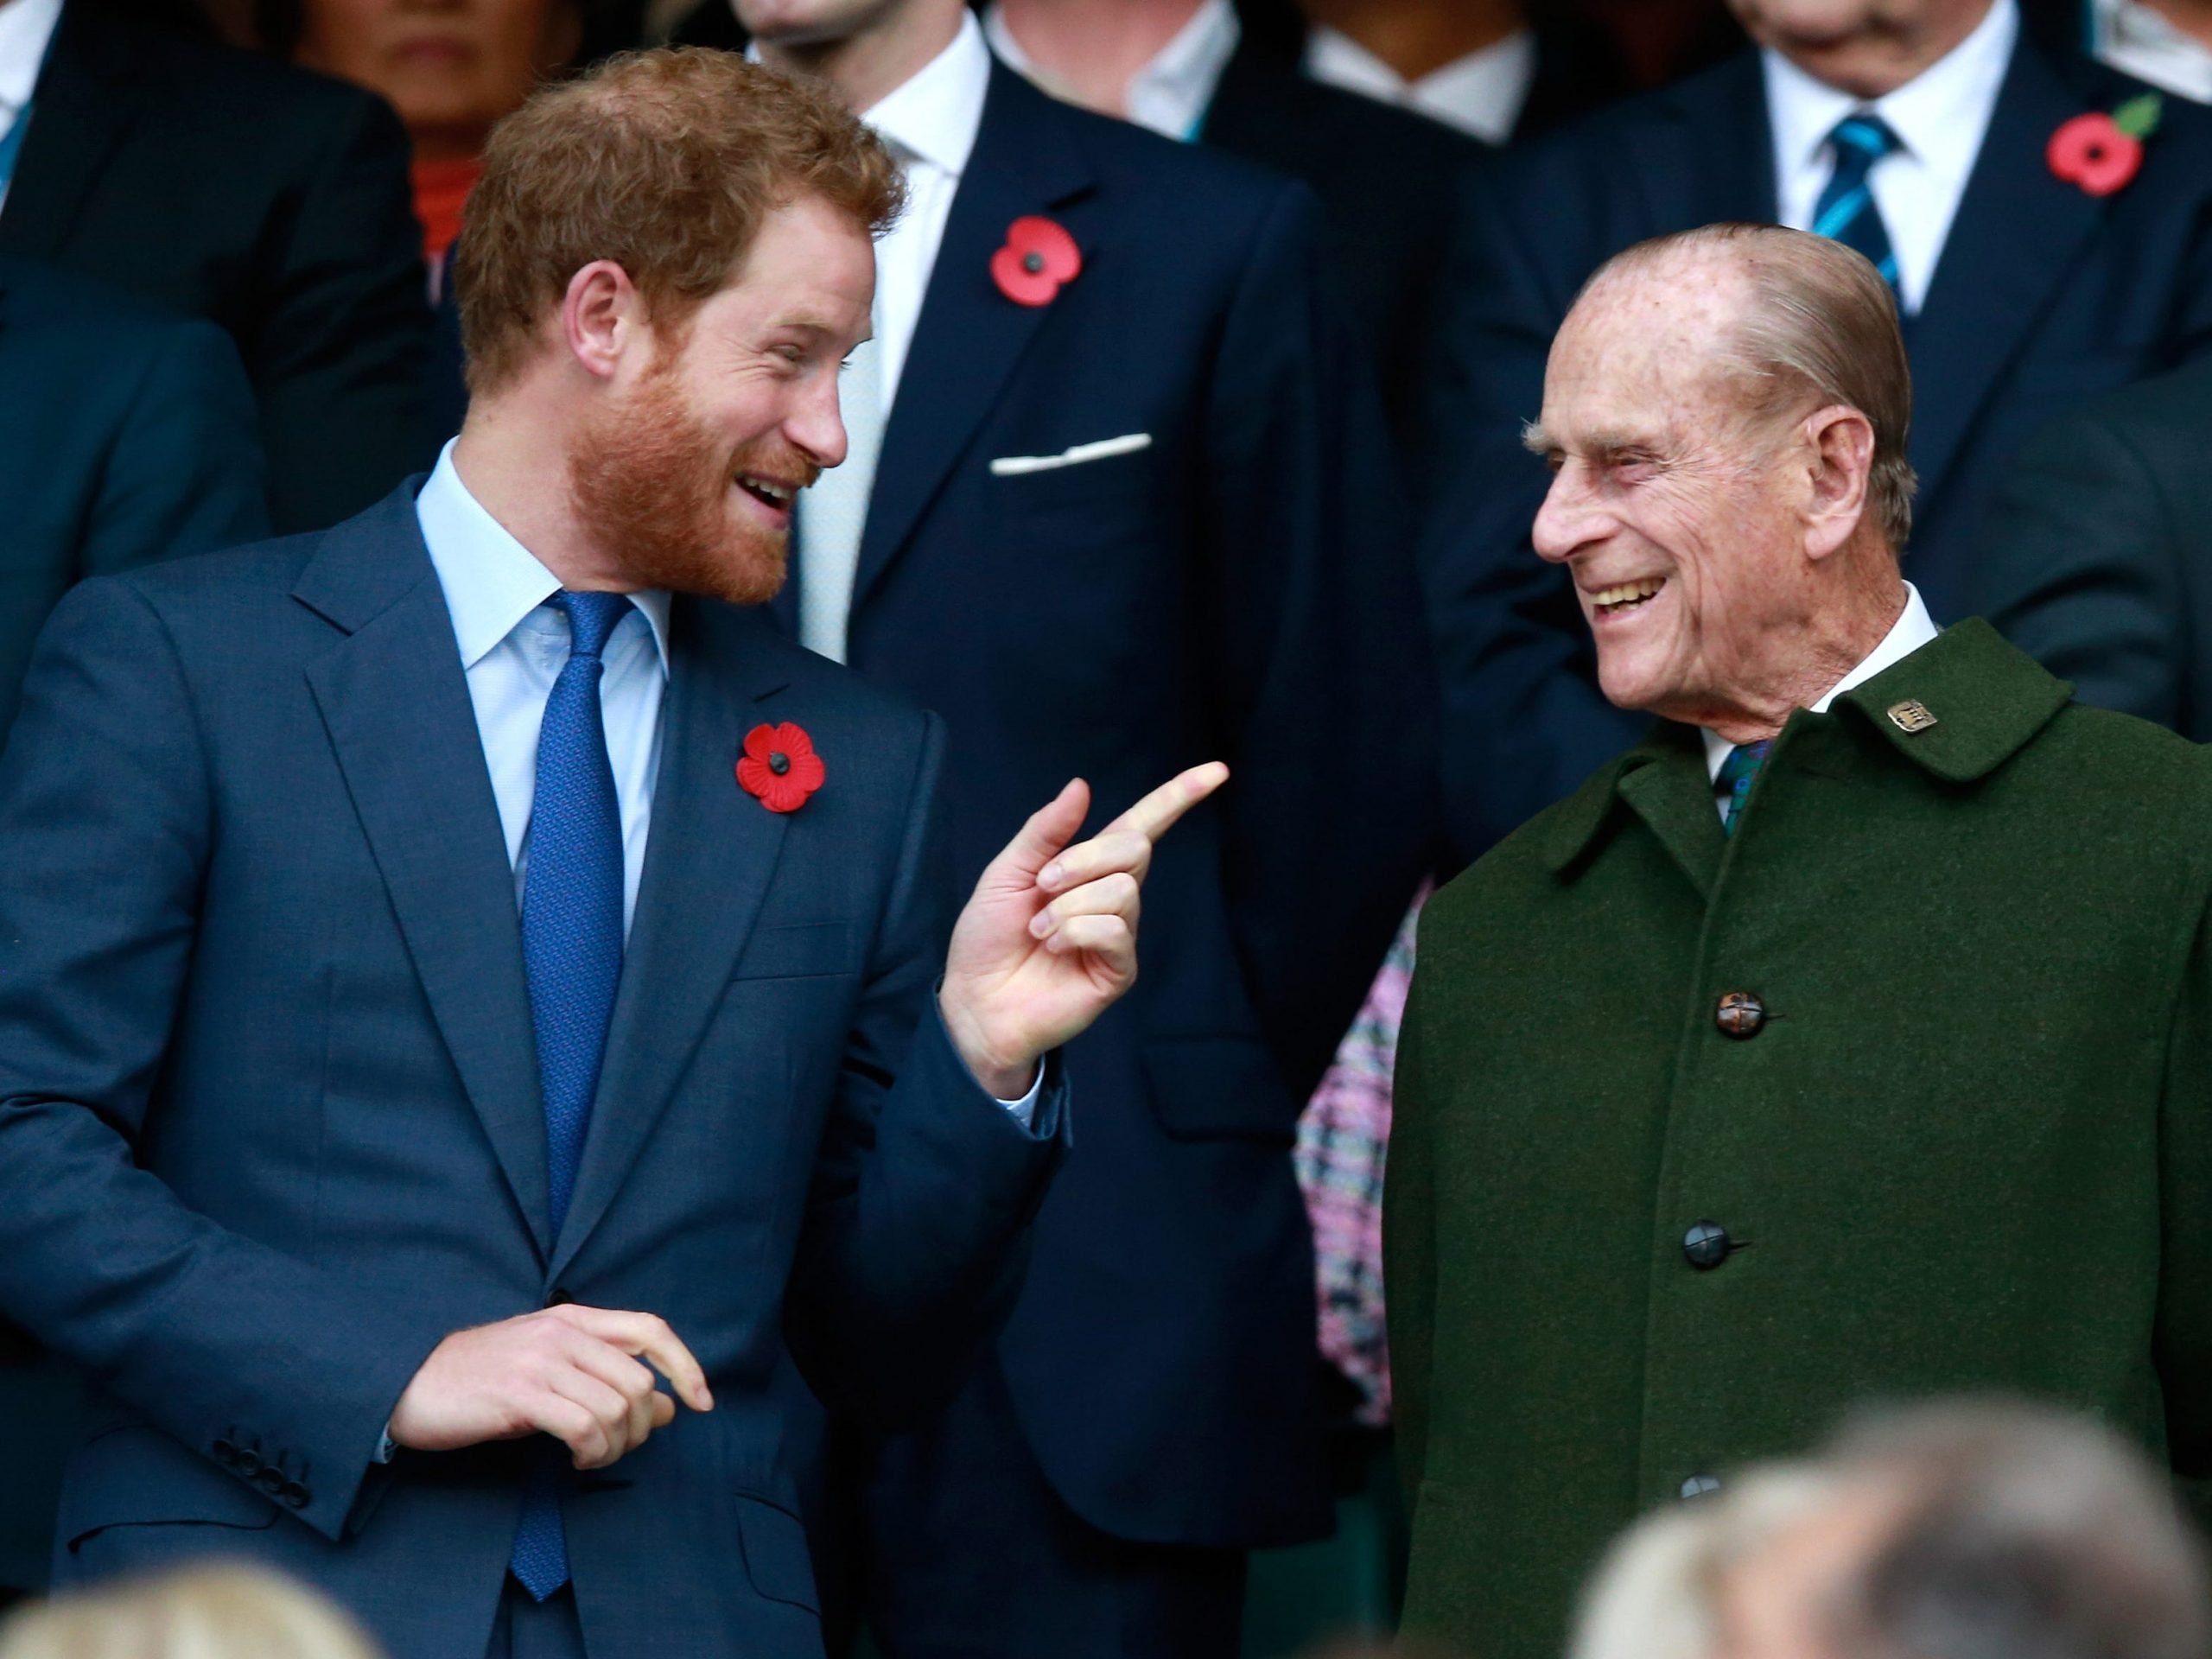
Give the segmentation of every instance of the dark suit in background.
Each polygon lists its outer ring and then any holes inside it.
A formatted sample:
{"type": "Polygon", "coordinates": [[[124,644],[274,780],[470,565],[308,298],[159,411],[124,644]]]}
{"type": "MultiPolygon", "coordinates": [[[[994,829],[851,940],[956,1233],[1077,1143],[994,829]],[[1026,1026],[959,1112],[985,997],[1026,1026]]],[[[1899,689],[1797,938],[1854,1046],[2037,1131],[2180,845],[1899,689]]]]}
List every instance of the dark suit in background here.
{"type": "MultiPolygon", "coordinates": [[[[1039,1216],[1032,1277],[988,1369],[938,1429],[884,1447],[873,1490],[875,1618],[893,1654],[1084,1654],[1111,1637],[1054,1551],[1060,1536],[1185,1550],[1195,1580],[1247,1548],[1318,1536],[1330,1525],[1309,1230],[1289,1156],[1300,1111],[1366,988],[1421,873],[1429,824],[1425,663],[1395,475],[1358,341],[1324,300],[1313,207],[1306,190],[1229,159],[1055,103],[1003,67],[994,70],[976,149],[958,188],[884,436],[849,618],[849,660],[945,716],[956,880],[974,880],[1007,806],[1087,777],[1103,823],[1166,772],[1211,756],[1230,763],[1233,781],[1162,845],[1147,887],[1144,974],[1132,995],[1068,1050],[1070,1080],[1086,1102],[1081,1149],[1039,1216]],[[988,264],[1016,218],[1052,217],[1080,245],[1085,269],[1043,308],[1017,306],[993,285],[988,264]],[[990,464],[1140,434],[1149,446],[1081,464],[1004,474],[990,464]]],[[[1153,1653],[1185,1651],[1171,1628],[1153,1653]]]]}
{"type": "Polygon", "coordinates": [[[2212,364],[2202,364],[2098,400],[2049,427],[2027,445],[1990,509],[1969,603],[2054,673],[2074,682],[2082,701],[2152,720],[2200,742],[2212,741],[2212,364]]]}
{"type": "MultiPolygon", "coordinates": [[[[228,339],[207,322],[165,316],[106,289],[18,261],[0,259],[0,741],[12,718],[37,631],[60,595],[78,579],[253,539],[267,532],[264,472],[252,398],[228,339]]],[[[76,1384],[14,1327],[0,1324],[0,1599],[45,1586],[61,1457],[78,1414],[76,1384]]]]}
{"type": "Polygon", "coordinates": [[[436,454],[423,405],[430,315],[408,178],[409,141],[391,109],[367,93],[238,50],[110,16],[92,0],[67,0],[35,91],[29,127],[0,217],[0,252],[38,258],[222,326],[234,340],[259,404],[273,523],[280,531],[323,527],[365,506],[436,454]]]}
{"type": "MultiPolygon", "coordinates": [[[[1614,709],[1597,690],[1589,639],[1565,571],[1538,561],[1528,536],[1546,484],[1542,467],[1520,448],[1520,423],[1538,414],[1549,343],[1582,283],[1607,257],[1642,238],[1716,221],[1773,219],[1772,148],[1759,58],[1748,54],[1715,70],[1604,112],[1498,162],[1470,193],[1463,239],[1446,282],[1459,303],[1440,346],[1443,371],[1431,426],[1441,508],[1425,546],[1429,604],[1443,677],[1445,785],[1450,828],[1470,857],[1635,741],[1644,720],[1614,709]]],[[[1910,451],[1921,483],[1906,569],[1940,623],[1960,617],[1987,505],[2029,432],[2079,401],[2212,351],[2212,115],[2171,97],[2137,179],[2102,200],[2051,175],[2044,153],[2056,127],[2083,111],[2112,111],[2142,86],[2083,59],[2048,54],[2027,31],[2015,51],[1923,309],[1905,327],[1917,396],[1910,451]]]]}

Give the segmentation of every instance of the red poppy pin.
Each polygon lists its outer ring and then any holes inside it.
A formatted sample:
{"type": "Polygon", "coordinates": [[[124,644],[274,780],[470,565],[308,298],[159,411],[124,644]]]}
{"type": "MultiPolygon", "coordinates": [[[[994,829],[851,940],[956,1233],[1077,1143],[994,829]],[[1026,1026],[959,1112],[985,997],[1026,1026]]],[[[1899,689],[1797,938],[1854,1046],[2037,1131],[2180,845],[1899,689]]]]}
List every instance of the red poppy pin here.
{"type": "Polygon", "coordinates": [[[738,784],[771,811],[785,815],[798,810],[825,781],[825,765],[816,753],[808,733],[794,722],[758,725],[747,734],[735,770],[738,784]]]}
{"type": "Polygon", "coordinates": [[[2047,162],[2054,175],[2098,199],[2114,194],[2134,179],[2142,163],[2145,143],[2157,130],[2163,118],[2163,96],[2149,92],[2127,101],[2109,115],[2094,111],[2067,120],[2053,135],[2047,151],[2047,162]]]}
{"type": "Polygon", "coordinates": [[[1083,264],[1081,252],[1072,236],[1053,219],[1039,216],[1027,216],[1015,219],[1008,228],[1007,242],[992,257],[989,270],[1001,292],[1017,303],[1032,308],[1046,306],[1057,296],[1061,288],[1079,276],[1083,264]]]}

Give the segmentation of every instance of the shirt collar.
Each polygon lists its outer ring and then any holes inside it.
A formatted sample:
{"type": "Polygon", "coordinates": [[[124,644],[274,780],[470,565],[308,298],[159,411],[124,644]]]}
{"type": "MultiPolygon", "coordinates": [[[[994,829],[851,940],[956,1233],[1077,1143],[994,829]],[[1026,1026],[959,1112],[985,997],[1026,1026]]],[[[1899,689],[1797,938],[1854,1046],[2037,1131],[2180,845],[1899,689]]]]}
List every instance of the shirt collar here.
{"type": "Polygon", "coordinates": [[[1957,47],[1906,85],[1871,103],[1818,80],[1776,50],[1762,52],[1769,109],[1778,154],[1793,166],[1818,166],[1834,125],[1851,112],[1872,110],[1887,123],[1910,154],[1930,166],[1966,177],[1997,99],[2021,29],[2017,0],[1996,0],[1983,20],[1957,47]]]}
{"type": "Polygon", "coordinates": [[[63,0],[7,0],[0,5],[0,110],[16,111],[29,102],[61,12],[63,0]]]}
{"type": "Polygon", "coordinates": [[[1493,143],[1506,142],[1518,121],[1535,73],[1538,50],[1534,30],[1524,28],[1489,46],[1437,68],[1410,84],[1389,65],[1352,38],[1332,28],[1316,24],[1308,34],[1304,61],[1305,73],[1318,80],[1386,102],[1408,105],[1493,143]]]}
{"type": "MultiPolygon", "coordinates": [[[[1231,0],[1205,0],[1180,29],[1132,79],[1128,94],[1128,118],[1174,140],[1191,140],[1200,129],[1221,76],[1242,40],[1242,24],[1231,0]]],[[[1012,32],[996,0],[985,11],[984,27],[989,47],[1013,70],[1056,97],[1073,102],[1053,76],[1036,63],[1012,32]]]]}
{"type": "MultiPolygon", "coordinates": [[[[1837,697],[1883,672],[1938,637],[1939,632],[1916,587],[1906,582],[1907,602],[1897,620],[1874,650],[1812,706],[1812,712],[1826,713],[1837,697]]],[[[1725,760],[1736,745],[1707,728],[1702,731],[1708,774],[1716,780],[1725,760]]]]}
{"type": "Polygon", "coordinates": [[[863,118],[883,139],[904,154],[957,178],[963,175],[978,138],[993,62],[974,13],[963,10],[960,29],[953,41],[912,76],[863,113],[863,118]]]}
{"type": "MultiPolygon", "coordinates": [[[[484,508],[467,488],[454,463],[454,442],[448,442],[416,502],[418,521],[452,619],[465,672],[476,665],[560,588],[559,580],[484,508]]],[[[667,634],[671,598],[666,590],[634,591],[629,597],[648,622],[664,676],[668,664],[667,634]]]]}

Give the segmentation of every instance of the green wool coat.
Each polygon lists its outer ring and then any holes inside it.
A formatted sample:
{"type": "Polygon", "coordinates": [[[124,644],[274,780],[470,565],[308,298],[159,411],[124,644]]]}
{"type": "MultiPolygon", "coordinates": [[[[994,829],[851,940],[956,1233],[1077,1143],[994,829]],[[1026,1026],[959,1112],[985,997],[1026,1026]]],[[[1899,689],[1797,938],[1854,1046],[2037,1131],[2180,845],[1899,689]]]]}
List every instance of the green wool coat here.
{"type": "Polygon", "coordinates": [[[2158,728],[2088,707],[1981,621],[1967,621],[1815,714],[1794,715],[1726,838],[1695,729],[1668,724],[1497,847],[1427,907],[1402,1045],[1386,1199],[1386,1255],[1402,1459],[1414,1513],[1405,1627],[1482,1659],[1558,1659],[1579,1588],[1611,1538],[1643,1510],[1752,1459],[1802,1450],[1853,1406],[1960,1390],[2009,1390],[2088,1409],[2138,1437],[2191,1488],[2212,1468],[2212,759],[2158,728]],[[1729,992],[1751,993],[1767,1015],[1754,1036],[1724,1035],[1715,1009],[1729,992]],[[1698,1223],[1719,1224],[1734,1248],[1716,1266],[1694,1267],[1684,1238],[1698,1223]],[[1916,734],[1889,712],[1911,698],[1936,719],[1916,734]]]}

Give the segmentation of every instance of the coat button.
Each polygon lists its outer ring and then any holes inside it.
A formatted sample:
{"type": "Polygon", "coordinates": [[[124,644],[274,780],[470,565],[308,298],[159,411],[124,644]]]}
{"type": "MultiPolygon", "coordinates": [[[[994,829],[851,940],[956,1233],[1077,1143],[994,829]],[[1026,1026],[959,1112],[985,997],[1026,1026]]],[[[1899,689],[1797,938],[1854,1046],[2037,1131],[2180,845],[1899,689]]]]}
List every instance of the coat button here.
{"type": "Polygon", "coordinates": [[[1716,1478],[1708,1474],[1699,1473],[1691,1475],[1682,1481],[1679,1489],[1679,1496],[1682,1502],[1690,1502],[1713,1495],[1720,1490],[1720,1483],[1716,1478]]]}
{"type": "Polygon", "coordinates": [[[289,1484],[284,1476],[275,1467],[264,1465],[254,1478],[255,1485],[269,1496],[279,1497],[289,1484]]]}
{"type": "Polygon", "coordinates": [[[1690,1265],[1700,1271],[1708,1271],[1721,1265],[1728,1257],[1732,1246],[1727,1230],[1717,1223],[1701,1220],[1692,1226],[1683,1236],[1682,1250],[1690,1265]]]}
{"type": "Polygon", "coordinates": [[[256,1452],[249,1449],[238,1448],[236,1452],[232,1465],[237,1472],[249,1480],[255,1478],[261,1471],[263,1467],[262,1460],[256,1452]]]}
{"type": "Polygon", "coordinates": [[[278,1496],[284,1503],[296,1510],[305,1508],[310,1501],[311,1494],[308,1489],[296,1481],[286,1484],[278,1496]]]}
{"type": "Polygon", "coordinates": [[[213,1453],[219,1464],[227,1467],[235,1465],[238,1456],[238,1450],[228,1438],[219,1438],[213,1442],[213,1453]]]}
{"type": "Polygon", "coordinates": [[[555,1287],[546,1297],[544,1306],[548,1308],[574,1304],[575,1299],[565,1287],[555,1287]]]}
{"type": "Polygon", "coordinates": [[[1747,992],[1732,991],[1720,997],[1716,1009],[1715,1024],[1723,1035],[1739,1040],[1754,1037],[1762,1030],[1767,1017],[1764,1005],[1756,995],[1747,992]]]}

